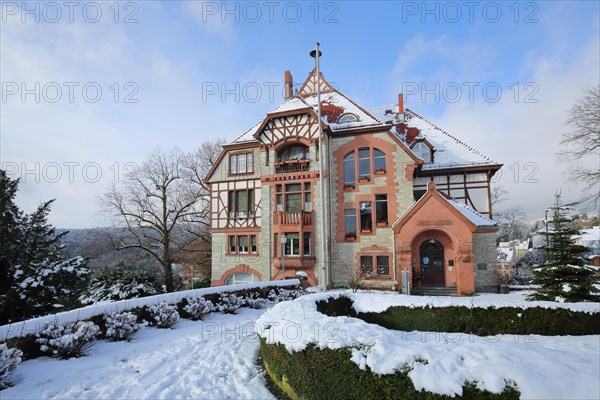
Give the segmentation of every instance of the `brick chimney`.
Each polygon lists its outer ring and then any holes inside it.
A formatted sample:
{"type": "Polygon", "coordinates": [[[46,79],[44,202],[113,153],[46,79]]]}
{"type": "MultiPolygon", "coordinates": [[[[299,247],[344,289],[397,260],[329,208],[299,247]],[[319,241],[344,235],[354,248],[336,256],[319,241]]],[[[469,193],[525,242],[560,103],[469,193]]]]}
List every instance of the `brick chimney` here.
{"type": "Polygon", "coordinates": [[[405,111],[404,106],[403,95],[401,92],[398,96],[398,113],[400,120],[404,120],[404,115],[405,111]]]}
{"type": "Polygon", "coordinates": [[[293,78],[290,72],[291,71],[285,71],[284,95],[284,97],[285,101],[293,96],[293,78]]]}

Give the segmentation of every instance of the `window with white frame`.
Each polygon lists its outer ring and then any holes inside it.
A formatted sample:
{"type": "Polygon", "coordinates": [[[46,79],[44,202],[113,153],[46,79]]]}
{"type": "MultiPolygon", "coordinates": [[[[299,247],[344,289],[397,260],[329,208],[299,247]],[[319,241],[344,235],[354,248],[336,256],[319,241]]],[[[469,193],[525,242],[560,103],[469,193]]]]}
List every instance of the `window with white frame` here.
{"type": "Polygon", "coordinates": [[[426,163],[432,162],[432,158],[431,149],[426,143],[422,142],[418,142],[413,146],[412,150],[419,158],[423,159],[426,163]]]}
{"type": "Polygon", "coordinates": [[[253,155],[252,151],[247,153],[239,153],[230,155],[230,164],[229,162],[230,170],[230,174],[247,174],[253,172],[253,155]]]}
{"type": "Polygon", "coordinates": [[[247,273],[243,272],[241,273],[236,273],[231,275],[226,279],[225,284],[226,285],[240,284],[245,283],[258,282],[259,280],[257,277],[250,273],[247,273]]]}

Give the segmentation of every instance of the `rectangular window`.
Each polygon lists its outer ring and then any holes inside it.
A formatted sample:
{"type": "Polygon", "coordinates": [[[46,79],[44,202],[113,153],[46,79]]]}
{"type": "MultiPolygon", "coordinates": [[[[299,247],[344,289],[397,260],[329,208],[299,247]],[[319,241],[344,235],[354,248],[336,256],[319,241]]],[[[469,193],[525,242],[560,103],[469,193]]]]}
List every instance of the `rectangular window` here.
{"type": "Polygon", "coordinates": [[[372,207],[371,202],[360,202],[360,214],[361,232],[367,233],[372,231],[372,207]]]}
{"type": "Polygon", "coordinates": [[[236,191],[235,202],[236,200],[236,209],[235,209],[237,218],[238,217],[245,217],[247,216],[248,208],[248,192],[244,190],[245,191],[236,191]]]}
{"type": "Polygon", "coordinates": [[[386,171],[386,160],[385,153],[377,149],[374,149],[374,164],[375,174],[384,174],[386,171]]]}
{"type": "Polygon", "coordinates": [[[229,191],[228,194],[229,218],[239,218],[254,217],[254,190],[245,190],[229,191]]]}
{"type": "Polygon", "coordinates": [[[238,157],[238,165],[237,169],[238,173],[246,173],[247,171],[247,158],[246,154],[239,154],[238,157]]]}
{"type": "Polygon", "coordinates": [[[303,255],[305,256],[309,256],[311,255],[311,251],[310,240],[311,234],[307,232],[306,231],[303,235],[303,255]]]}
{"type": "Polygon", "coordinates": [[[275,207],[277,212],[284,212],[297,213],[301,211],[312,211],[312,199],[310,190],[311,186],[309,182],[299,183],[281,185],[276,185],[276,203],[275,207]]]}
{"type": "Polygon", "coordinates": [[[380,275],[385,276],[389,276],[389,256],[377,256],[377,274],[380,275]]]}
{"type": "Polygon", "coordinates": [[[304,196],[305,197],[304,202],[304,211],[310,212],[312,208],[311,195],[310,193],[305,193],[304,196]]]}
{"type": "Polygon", "coordinates": [[[345,239],[355,239],[356,237],[357,222],[356,219],[356,209],[345,209],[345,239]]]}
{"type": "Polygon", "coordinates": [[[274,242],[273,249],[273,255],[274,257],[278,257],[279,253],[278,249],[280,244],[278,239],[278,235],[276,232],[274,235],[274,239],[273,244],[274,242]]]}
{"type": "Polygon", "coordinates": [[[300,256],[299,235],[298,233],[286,233],[285,254],[287,256],[300,256]]]}
{"type": "Polygon", "coordinates": [[[230,156],[230,174],[244,174],[253,172],[253,155],[251,152],[249,153],[234,154],[230,156]]]}
{"type": "Polygon", "coordinates": [[[232,254],[236,252],[236,245],[235,236],[229,236],[229,253],[233,253],[232,254]]]}
{"type": "Polygon", "coordinates": [[[345,157],[343,162],[344,166],[344,185],[354,187],[355,185],[355,158],[354,151],[345,157]]]}
{"type": "Polygon", "coordinates": [[[258,252],[257,238],[256,235],[239,235],[235,236],[233,235],[228,237],[228,254],[257,254],[258,252]]]}
{"type": "Polygon", "coordinates": [[[377,225],[388,225],[388,214],[387,199],[387,195],[375,195],[376,205],[376,221],[377,225]]]}
{"type": "Polygon", "coordinates": [[[371,172],[370,149],[366,148],[367,149],[359,149],[359,179],[365,179],[370,180],[371,172]]]}
{"type": "Polygon", "coordinates": [[[248,236],[239,236],[237,237],[238,243],[238,253],[241,254],[247,254],[248,252],[248,236]]]}
{"type": "Polygon", "coordinates": [[[286,193],[286,212],[297,212],[301,211],[302,205],[302,197],[301,193],[286,193]]]}
{"type": "Polygon", "coordinates": [[[370,256],[360,256],[360,261],[361,275],[364,276],[369,276],[373,274],[373,258],[370,256]]]}
{"type": "Polygon", "coordinates": [[[237,155],[231,155],[230,158],[230,174],[237,174],[237,155]]]}

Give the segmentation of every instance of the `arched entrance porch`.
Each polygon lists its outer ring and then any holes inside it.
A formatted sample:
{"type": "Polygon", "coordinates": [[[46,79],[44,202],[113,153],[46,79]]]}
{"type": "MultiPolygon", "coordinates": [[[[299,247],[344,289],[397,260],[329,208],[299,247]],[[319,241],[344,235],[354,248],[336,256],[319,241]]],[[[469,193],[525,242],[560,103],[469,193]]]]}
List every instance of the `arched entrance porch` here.
{"type": "Polygon", "coordinates": [[[413,286],[425,287],[429,286],[434,287],[456,287],[455,254],[455,245],[453,241],[446,232],[436,229],[428,229],[420,233],[414,237],[411,243],[411,261],[413,281],[413,286]]]}

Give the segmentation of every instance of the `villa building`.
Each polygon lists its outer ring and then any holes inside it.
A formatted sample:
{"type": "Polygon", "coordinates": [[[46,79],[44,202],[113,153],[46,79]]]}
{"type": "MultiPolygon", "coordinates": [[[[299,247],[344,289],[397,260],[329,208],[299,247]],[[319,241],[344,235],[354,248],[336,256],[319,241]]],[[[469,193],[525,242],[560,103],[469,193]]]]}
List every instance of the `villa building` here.
{"type": "Polygon", "coordinates": [[[283,103],[270,112],[257,124],[225,147],[205,180],[211,191],[212,285],[280,279],[294,277],[301,271],[311,285],[323,284],[323,255],[321,219],[325,216],[325,236],[328,252],[326,284],[331,287],[347,286],[349,282],[359,280],[366,287],[400,289],[402,270],[408,270],[412,286],[445,287],[460,294],[496,289],[491,271],[496,262],[496,225],[492,219],[490,180],[501,166],[413,111],[404,108],[402,95],[398,95],[398,103],[368,111],[341,93],[313,70],[296,92],[291,74],[285,72],[285,98],[283,103]],[[319,145],[323,151],[324,197],[319,185],[319,145]],[[319,81],[321,96],[321,121],[318,117],[317,87],[319,81]],[[324,198],[325,215],[320,213],[321,198],[324,198]],[[322,142],[319,142],[319,123],[322,129],[322,142]]]}

